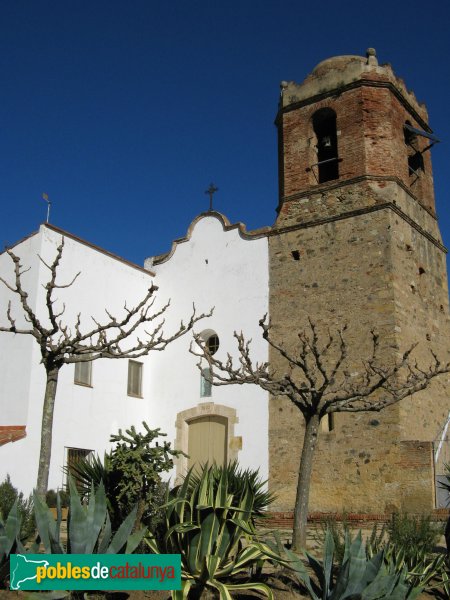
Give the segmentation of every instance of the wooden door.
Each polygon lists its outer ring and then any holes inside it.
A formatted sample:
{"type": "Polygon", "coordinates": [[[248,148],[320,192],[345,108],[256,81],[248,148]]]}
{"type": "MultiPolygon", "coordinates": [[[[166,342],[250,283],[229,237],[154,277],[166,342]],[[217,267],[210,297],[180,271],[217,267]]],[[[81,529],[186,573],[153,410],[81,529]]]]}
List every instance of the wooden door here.
{"type": "Polygon", "coordinates": [[[218,416],[204,416],[189,422],[188,427],[188,466],[189,468],[196,464],[203,464],[207,462],[211,465],[213,463],[222,466],[227,463],[227,439],[228,435],[227,428],[227,418],[218,416]]]}

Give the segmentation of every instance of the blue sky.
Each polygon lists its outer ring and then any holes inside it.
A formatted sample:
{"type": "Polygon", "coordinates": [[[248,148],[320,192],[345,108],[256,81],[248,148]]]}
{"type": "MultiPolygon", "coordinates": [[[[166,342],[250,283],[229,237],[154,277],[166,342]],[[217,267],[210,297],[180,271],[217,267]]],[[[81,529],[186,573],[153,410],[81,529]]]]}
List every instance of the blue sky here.
{"type": "Polygon", "coordinates": [[[0,223],[0,244],[11,243],[36,229],[45,218],[46,206],[40,195],[45,191],[53,202],[50,222],[141,265],[145,257],[167,251],[173,239],[184,235],[191,220],[209,206],[204,191],[212,180],[219,187],[214,206],[234,221],[241,220],[250,228],[273,224],[277,202],[277,167],[275,118],[280,80],[302,81],[320,60],[338,54],[364,54],[367,47],[375,46],[380,62],[390,62],[396,72],[428,107],[431,127],[442,141],[432,151],[438,212],[445,243],[450,245],[450,216],[448,183],[450,126],[449,111],[450,3],[442,1],[314,2],[220,1],[91,0],[2,0],[0,7],[0,170],[2,215],[0,223]]]}

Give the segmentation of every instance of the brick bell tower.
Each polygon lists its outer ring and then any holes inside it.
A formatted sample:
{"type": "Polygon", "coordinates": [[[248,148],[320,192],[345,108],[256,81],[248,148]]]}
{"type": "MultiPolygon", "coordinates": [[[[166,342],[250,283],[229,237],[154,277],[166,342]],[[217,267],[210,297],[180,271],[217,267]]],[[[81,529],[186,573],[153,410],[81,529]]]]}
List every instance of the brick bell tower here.
{"type": "MultiPolygon", "coordinates": [[[[269,238],[270,258],[270,313],[275,334],[287,344],[295,344],[296,332],[306,327],[309,316],[322,332],[348,324],[347,342],[356,369],[360,359],[370,355],[370,330],[379,331],[386,362],[417,341],[416,357],[422,365],[430,364],[430,347],[444,360],[449,361],[449,310],[445,253],[436,218],[430,148],[438,141],[429,126],[426,108],[394,73],[389,65],[379,65],[373,48],[365,56],[339,56],[322,61],[302,83],[282,82],[277,122],[279,146],[279,193],[278,216],[269,238]]],[[[435,455],[450,412],[448,378],[443,376],[427,390],[380,413],[334,414],[334,419],[323,423],[312,481],[310,504],[311,511],[388,512],[395,510],[431,510],[436,504],[435,478],[443,462],[446,444],[435,455]]],[[[270,406],[270,487],[278,495],[277,509],[285,511],[293,508],[303,426],[299,411],[286,400],[272,399],[270,406]]],[[[279,357],[272,352],[271,363],[282,368],[279,357]]]]}

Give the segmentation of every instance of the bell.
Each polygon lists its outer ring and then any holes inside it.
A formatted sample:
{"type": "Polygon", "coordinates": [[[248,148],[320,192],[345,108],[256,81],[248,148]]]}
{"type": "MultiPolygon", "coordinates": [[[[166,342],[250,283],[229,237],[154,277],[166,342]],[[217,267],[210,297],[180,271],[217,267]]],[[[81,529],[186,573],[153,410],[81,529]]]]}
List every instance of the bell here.
{"type": "Polygon", "coordinates": [[[331,137],[329,136],[324,136],[321,141],[323,149],[324,148],[331,148],[332,146],[331,137]]]}

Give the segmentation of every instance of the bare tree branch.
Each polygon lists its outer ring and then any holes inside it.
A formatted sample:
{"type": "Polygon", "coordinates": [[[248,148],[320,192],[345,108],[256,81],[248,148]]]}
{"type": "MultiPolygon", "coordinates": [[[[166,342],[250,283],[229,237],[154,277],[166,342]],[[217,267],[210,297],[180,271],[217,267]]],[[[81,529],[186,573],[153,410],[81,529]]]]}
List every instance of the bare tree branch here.
{"type": "Polygon", "coordinates": [[[426,388],[435,377],[450,371],[450,364],[442,364],[434,352],[430,350],[432,361],[428,367],[420,367],[411,355],[417,344],[413,344],[398,359],[387,365],[382,360],[379,335],[371,330],[371,349],[367,360],[360,359],[360,365],[357,372],[350,373],[349,349],[345,338],[346,326],[336,332],[320,336],[317,327],[310,318],[307,330],[298,333],[297,344],[287,348],[285,344],[278,341],[272,331],[270,322],[266,315],[260,322],[264,338],[275,353],[282,357],[287,368],[287,373],[281,373],[269,368],[268,363],[252,363],[250,349],[251,340],[246,341],[242,333],[234,333],[238,346],[238,358],[236,363],[229,354],[225,362],[210,353],[206,344],[198,334],[194,334],[195,344],[191,344],[190,352],[199,358],[198,365],[200,370],[206,361],[210,369],[210,382],[217,386],[252,383],[258,385],[274,396],[285,396],[300,410],[305,420],[305,430],[299,470],[299,475],[294,515],[294,546],[298,549],[305,544],[310,481],[313,458],[320,429],[320,420],[327,414],[341,412],[379,411],[426,388]]]}
{"type": "MultiPolygon", "coordinates": [[[[0,277],[0,280],[9,290],[18,295],[24,313],[25,319],[34,327],[28,332],[32,335],[39,341],[41,335],[42,327],[39,321],[29,305],[27,292],[23,289],[21,279],[22,275],[30,269],[23,270],[19,258],[9,249],[5,250],[12,260],[14,265],[15,281],[15,286],[10,284],[4,279],[0,277]]],[[[24,330],[18,331],[14,331],[14,333],[29,333],[24,330]]],[[[4,328],[0,328],[1,331],[11,331],[11,329],[4,328]]],[[[10,303],[9,305],[9,312],[10,314],[10,303]]],[[[9,320],[12,317],[9,315],[9,320]]]]}
{"type": "Polygon", "coordinates": [[[33,336],[39,345],[43,364],[47,375],[47,379],[43,410],[38,482],[38,493],[44,495],[47,487],[50,458],[54,407],[59,371],[66,364],[92,361],[102,358],[114,359],[143,357],[152,351],[162,351],[171,343],[190,331],[198,321],[211,315],[213,312],[197,314],[194,306],[187,324],[182,322],[172,333],[166,334],[164,330],[165,322],[164,317],[170,305],[170,301],[157,310],[153,311],[157,286],[151,285],[142,299],[133,307],[129,308],[125,302],[123,316],[115,316],[105,308],[106,319],[103,323],[91,316],[95,326],[87,331],[83,331],[81,313],[77,314],[75,322],[72,327],[62,321],[66,306],[57,309],[57,300],[54,296],[55,290],[72,287],[80,274],[76,274],[69,283],[62,284],[56,281],[64,249],[64,238],[62,238],[53,261],[47,264],[39,255],[40,262],[49,270],[49,278],[44,287],[46,312],[44,321],[50,324],[46,327],[28,302],[28,294],[23,287],[22,276],[28,269],[24,270],[18,256],[10,249],[5,250],[12,260],[14,271],[14,284],[0,277],[0,281],[14,294],[18,297],[25,321],[30,324],[30,328],[18,328],[13,314],[12,303],[8,303],[6,314],[8,326],[0,326],[0,331],[33,336]]]}

